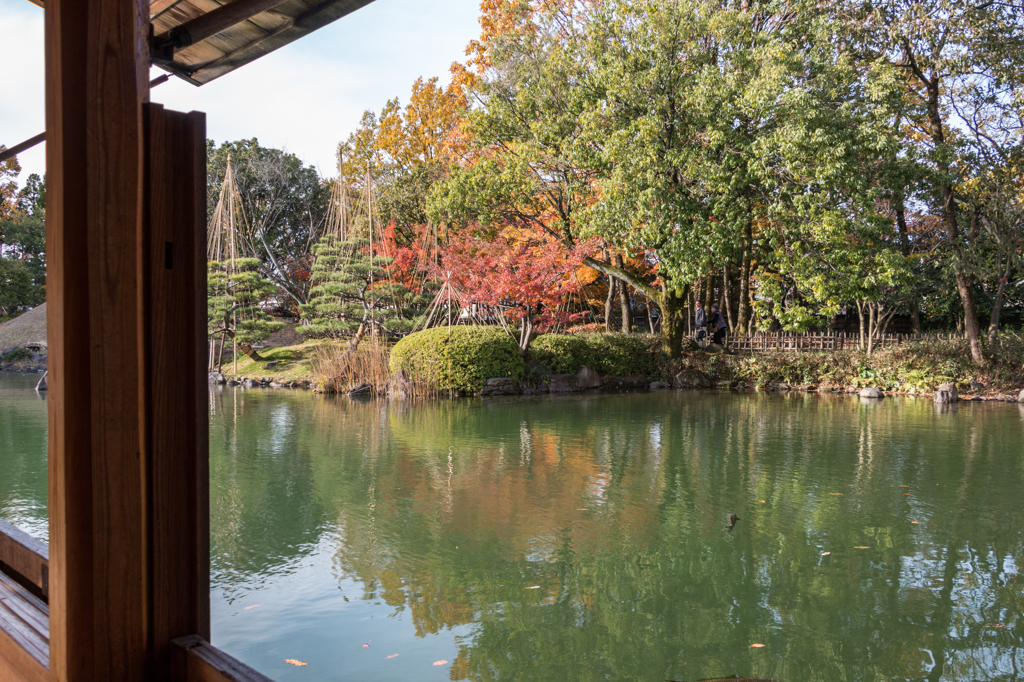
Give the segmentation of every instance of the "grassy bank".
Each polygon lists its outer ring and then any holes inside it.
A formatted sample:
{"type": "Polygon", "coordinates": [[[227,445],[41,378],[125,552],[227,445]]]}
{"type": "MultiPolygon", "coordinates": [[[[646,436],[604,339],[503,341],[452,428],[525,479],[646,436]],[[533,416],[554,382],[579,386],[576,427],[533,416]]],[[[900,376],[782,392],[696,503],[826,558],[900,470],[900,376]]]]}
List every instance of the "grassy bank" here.
{"type": "MultiPolygon", "coordinates": [[[[1015,397],[1024,387],[1024,337],[1007,332],[996,347],[986,349],[987,367],[974,368],[966,341],[914,342],[876,351],[871,356],[859,351],[782,352],[778,351],[725,355],[694,351],[670,361],[658,353],[658,337],[639,335],[624,339],[616,335],[595,335],[587,342],[540,336],[528,361],[525,380],[542,380],[544,371],[573,373],[583,363],[606,374],[643,374],[666,381],[685,369],[698,369],[714,381],[728,381],[752,389],[766,389],[780,383],[795,387],[838,388],[875,386],[890,392],[930,395],[940,383],[956,382],[962,394],[986,397],[1015,397]],[[594,357],[595,351],[606,357],[594,357]]],[[[224,365],[225,374],[251,378],[273,377],[284,382],[309,380],[320,390],[343,392],[364,381],[382,389],[390,375],[387,362],[389,348],[366,338],[354,358],[341,362],[347,341],[315,340],[260,351],[264,360],[256,362],[242,355],[235,373],[230,362],[224,365]]]]}
{"type": "Polygon", "coordinates": [[[670,374],[686,369],[699,369],[714,380],[739,382],[753,388],[766,388],[778,382],[793,386],[855,387],[876,386],[887,391],[915,394],[931,394],[940,383],[955,382],[962,392],[984,397],[1015,396],[1024,386],[1024,337],[1006,333],[998,345],[984,350],[989,363],[982,369],[973,366],[967,341],[913,342],[876,351],[870,356],[861,351],[785,352],[763,352],[740,355],[712,355],[700,352],[691,353],[671,363],[670,374]]]}

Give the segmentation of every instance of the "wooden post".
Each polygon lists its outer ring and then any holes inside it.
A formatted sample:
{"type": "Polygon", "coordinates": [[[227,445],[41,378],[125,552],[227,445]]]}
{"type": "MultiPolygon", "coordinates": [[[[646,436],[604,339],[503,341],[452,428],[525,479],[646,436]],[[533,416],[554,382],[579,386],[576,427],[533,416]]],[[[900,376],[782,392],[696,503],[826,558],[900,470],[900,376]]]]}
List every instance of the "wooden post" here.
{"type": "Polygon", "coordinates": [[[209,641],[209,530],[207,381],[205,376],[206,324],[206,242],[205,238],[206,192],[205,115],[165,111],[161,105],[144,104],[146,193],[142,264],[143,324],[142,328],[144,444],[148,507],[147,546],[148,681],[170,680],[172,639],[196,634],[209,641]]]}
{"type": "Polygon", "coordinates": [[[209,637],[207,455],[203,366],[204,297],[205,127],[201,115],[170,114],[157,107],[147,109],[149,0],[47,0],[45,10],[48,207],[47,214],[49,382],[49,506],[50,680],[65,682],[161,680],[169,675],[172,637],[189,634],[209,637]]]}
{"type": "Polygon", "coordinates": [[[149,3],[144,0],[47,0],[45,12],[47,167],[47,270],[49,365],[50,679],[70,682],[138,680],[144,678],[146,625],[144,615],[144,526],[140,420],[139,283],[143,144],[141,106],[148,95],[148,50],[149,3]]]}

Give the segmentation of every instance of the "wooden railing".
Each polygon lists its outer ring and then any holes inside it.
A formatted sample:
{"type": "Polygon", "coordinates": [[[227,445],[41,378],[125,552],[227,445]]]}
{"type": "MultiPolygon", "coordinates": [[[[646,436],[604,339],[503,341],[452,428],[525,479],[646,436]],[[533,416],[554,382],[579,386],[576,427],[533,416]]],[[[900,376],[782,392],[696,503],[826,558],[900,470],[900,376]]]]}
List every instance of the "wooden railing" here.
{"type": "MultiPolygon", "coordinates": [[[[0,681],[45,682],[49,681],[49,567],[48,546],[0,519],[0,681]]],[[[214,647],[196,634],[173,640],[172,679],[176,682],[273,682],[269,678],[214,647]]]]}
{"type": "MultiPolygon", "coordinates": [[[[726,336],[726,344],[734,350],[759,351],[780,351],[855,350],[859,348],[859,335],[855,333],[831,332],[807,332],[801,333],[780,332],[749,335],[726,336]]],[[[875,339],[873,348],[890,347],[913,341],[944,341],[963,340],[963,334],[887,334],[875,339]]]]}
{"type": "Polygon", "coordinates": [[[6,522],[0,520],[0,680],[49,680],[49,664],[48,549],[46,545],[6,522]]]}

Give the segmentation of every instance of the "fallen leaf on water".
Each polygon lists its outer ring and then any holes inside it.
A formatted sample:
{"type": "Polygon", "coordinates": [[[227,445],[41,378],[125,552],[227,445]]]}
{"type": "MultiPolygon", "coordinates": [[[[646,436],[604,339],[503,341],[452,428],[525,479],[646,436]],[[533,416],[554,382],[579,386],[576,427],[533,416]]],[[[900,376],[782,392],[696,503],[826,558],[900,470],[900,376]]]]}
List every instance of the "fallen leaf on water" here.
{"type": "Polygon", "coordinates": [[[586,511],[589,509],[585,508],[578,508],[575,510],[580,511],[586,511]]]}
{"type": "Polygon", "coordinates": [[[750,645],[751,648],[764,648],[766,645],[762,643],[755,643],[750,645]]]}
{"type": "Polygon", "coordinates": [[[369,640],[367,643],[362,645],[362,648],[369,648],[372,641],[373,640],[369,640]]]}
{"type": "Polygon", "coordinates": [[[871,549],[871,547],[869,546],[855,546],[854,549],[871,549]]]}
{"type": "Polygon", "coordinates": [[[541,586],[537,585],[535,586],[531,586],[524,588],[527,589],[540,589],[541,586]]]}
{"type": "Polygon", "coordinates": [[[908,496],[911,494],[909,493],[905,493],[902,495],[908,496]]]}
{"type": "Polygon", "coordinates": [[[386,659],[391,659],[400,655],[398,653],[394,653],[396,654],[393,654],[386,656],[386,659]]]}
{"type": "Polygon", "coordinates": [[[910,487],[910,486],[905,484],[901,484],[897,487],[910,487]]]}
{"type": "Polygon", "coordinates": [[[836,496],[841,496],[844,494],[842,493],[831,493],[831,495],[836,496]]]}
{"type": "Polygon", "coordinates": [[[439,666],[444,665],[448,663],[448,661],[444,659],[441,660],[437,661],[436,661],[431,665],[435,666],[439,666]]]}
{"type": "Polygon", "coordinates": [[[262,606],[262,604],[256,604],[252,605],[244,607],[244,610],[247,610],[255,608],[262,606]]]}
{"type": "Polygon", "coordinates": [[[822,551],[821,556],[827,556],[831,554],[831,552],[823,552],[822,551]]]}
{"type": "Polygon", "coordinates": [[[1007,627],[1003,624],[993,624],[991,625],[985,625],[982,627],[989,628],[1003,628],[1007,627]]]}
{"type": "Polygon", "coordinates": [[[763,504],[767,502],[764,500],[759,500],[759,502],[763,504]]]}
{"type": "Polygon", "coordinates": [[[920,522],[918,521],[911,521],[912,524],[920,524],[920,522]]]}
{"type": "Polygon", "coordinates": [[[308,663],[295,659],[285,659],[285,662],[292,665],[302,667],[308,666],[308,663]]]}

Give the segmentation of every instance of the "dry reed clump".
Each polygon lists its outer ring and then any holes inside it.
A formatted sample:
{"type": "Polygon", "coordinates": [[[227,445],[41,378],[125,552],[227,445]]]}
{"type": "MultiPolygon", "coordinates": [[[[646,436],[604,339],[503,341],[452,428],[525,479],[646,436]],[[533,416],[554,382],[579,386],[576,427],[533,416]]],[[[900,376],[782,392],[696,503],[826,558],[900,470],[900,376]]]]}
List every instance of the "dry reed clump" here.
{"type": "MultiPolygon", "coordinates": [[[[386,340],[375,334],[369,334],[363,338],[355,352],[346,354],[349,343],[346,339],[320,345],[316,348],[310,361],[310,366],[315,390],[326,393],[346,393],[363,383],[372,385],[374,394],[383,396],[391,391],[393,378],[388,365],[391,346],[386,340]]],[[[402,390],[406,398],[436,398],[439,392],[433,387],[419,382],[405,381],[402,390]]]]}

